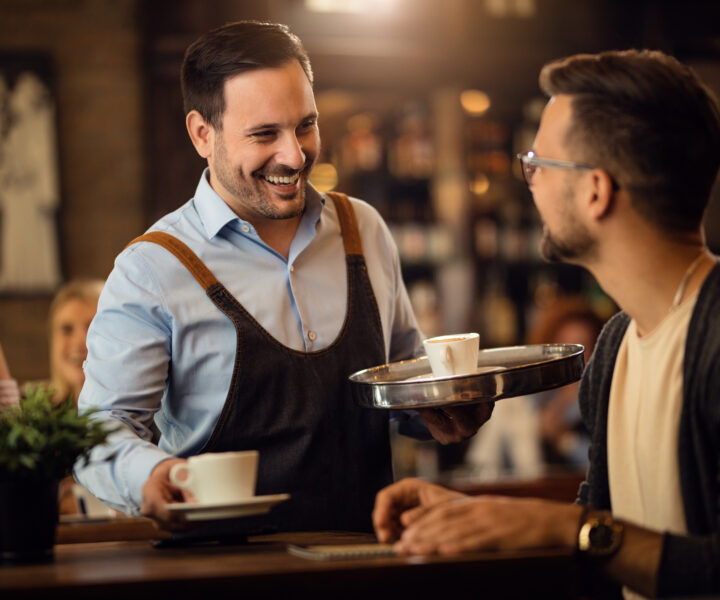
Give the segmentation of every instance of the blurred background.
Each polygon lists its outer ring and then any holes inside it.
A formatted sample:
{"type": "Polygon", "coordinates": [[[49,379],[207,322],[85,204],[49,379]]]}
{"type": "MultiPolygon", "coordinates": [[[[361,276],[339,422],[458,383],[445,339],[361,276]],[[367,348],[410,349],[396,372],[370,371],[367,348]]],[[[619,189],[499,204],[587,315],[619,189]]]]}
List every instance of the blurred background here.
{"type": "MultiPolygon", "coordinates": [[[[400,249],[406,284],[423,330],[428,335],[469,330],[479,331],[483,347],[526,343],[550,309],[567,296],[582,302],[602,321],[617,309],[587,273],[574,267],[543,263],[537,249],[542,227],[513,157],[531,146],[544,101],[537,88],[537,75],[544,62],[574,53],[640,47],[660,49],[691,65],[720,94],[720,2],[683,0],[0,0],[0,198],[0,337],[13,373],[20,382],[47,378],[48,352],[47,309],[60,282],[81,277],[106,278],[117,252],[162,215],[191,198],[203,164],[186,137],[179,85],[179,70],[185,47],[204,31],[232,20],[251,18],[286,23],[302,39],[314,66],[323,150],[312,181],[321,190],[336,189],[369,201],[385,216],[400,249]],[[49,181],[44,199],[19,203],[18,183],[2,175],[23,151],[23,140],[35,139],[32,128],[14,127],[22,121],[12,98],[20,96],[22,73],[32,71],[43,86],[25,94],[46,116],[44,160],[33,180],[49,181]],[[32,259],[44,268],[42,280],[32,280],[32,259]]],[[[399,443],[396,449],[398,471],[436,475],[467,461],[468,447],[444,449],[399,443]]],[[[720,202],[716,191],[705,224],[713,250],[720,251],[720,202]]],[[[507,467],[511,453],[504,446],[497,459],[507,467]]]]}

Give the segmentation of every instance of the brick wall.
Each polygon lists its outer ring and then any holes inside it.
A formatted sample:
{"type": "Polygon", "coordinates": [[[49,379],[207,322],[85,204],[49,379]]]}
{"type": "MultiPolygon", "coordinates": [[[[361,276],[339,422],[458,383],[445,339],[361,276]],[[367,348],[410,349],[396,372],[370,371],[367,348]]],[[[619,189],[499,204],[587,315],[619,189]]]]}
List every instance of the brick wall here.
{"type": "MultiPolygon", "coordinates": [[[[53,62],[57,108],[60,163],[61,207],[58,220],[62,270],[65,279],[80,277],[106,277],[112,267],[114,258],[127,242],[145,228],[144,197],[145,190],[140,20],[138,16],[139,0],[0,0],[0,53],[30,52],[48,54],[53,62]]],[[[14,375],[21,381],[48,377],[48,362],[46,314],[51,297],[46,295],[0,296],[0,340],[14,375]]]]}

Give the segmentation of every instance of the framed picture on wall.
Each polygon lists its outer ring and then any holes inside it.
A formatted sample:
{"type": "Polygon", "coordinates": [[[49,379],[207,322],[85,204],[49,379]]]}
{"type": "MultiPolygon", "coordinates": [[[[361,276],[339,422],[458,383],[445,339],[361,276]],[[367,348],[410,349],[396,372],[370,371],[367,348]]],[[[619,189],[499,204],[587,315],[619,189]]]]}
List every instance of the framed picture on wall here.
{"type": "Polygon", "coordinates": [[[60,192],[56,110],[52,64],[48,56],[32,54],[0,54],[0,293],[53,292],[61,280],[58,238],[57,215],[60,205],[60,192]]]}

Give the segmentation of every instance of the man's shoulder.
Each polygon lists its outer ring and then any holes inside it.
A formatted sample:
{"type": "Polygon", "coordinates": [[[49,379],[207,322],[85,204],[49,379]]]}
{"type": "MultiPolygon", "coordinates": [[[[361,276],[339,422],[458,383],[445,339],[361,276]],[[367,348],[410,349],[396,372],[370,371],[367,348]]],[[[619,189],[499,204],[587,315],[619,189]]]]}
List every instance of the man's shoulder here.
{"type": "Polygon", "coordinates": [[[624,311],[619,311],[608,320],[598,337],[593,353],[583,375],[580,393],[582,406],[583,398],[590,388],[597,390],[606,385],[613,373],[615,361],[617,354],[630,322],[630,318],[624,311]]]}
{"type": "Polygon", "coordinates": [[[194,206],[194,199],[190,199],[178,208],[162,216],[149,227],[146,232],[157,231],[163,231],[180,238],[185,237],[189,231],[194,230],[199,222],[197,211],[194,206]]]}
{"type": "Polygon", "coordinates": [[[708,275],[700,290],[695,309],[695,313],[708,309],[708,316],[713,316],[716,318],[720,318],[717,308],[720,304],[720,261],[713,268],[708,275]]]}
{"type": "MultiPolygon", "coordinates": [[[[384,223],[384,221],[377,209],[368,202],[364,200],[339,191],[338,193],[347,197],[357,218],[359,223],[364,221],[371,222],[380,222],[384,223]]],[[[334,203],[332,210],[335,210],[334,203]]],[[[329,202],[326,202],[326,206],[328,206],[329,202]]]]}
{"type": "MultiPolygon", "coordinates": [[[[345,194],[341,194],[347,197],[354,214],[356,218],[361,238],[369,242],[376,243],[380,240],[385,240],[384,245],[386,246],[391,242],[392,238],[389,227],[377,209],[368,202],[364,200],[345,194]]],[[[324,206],[331,211],[333,215],[337,214],[336,207],[326,194],[327,201],[324,206]]]]}
{"type": "Polygon", "coordinates": [[[595,350],[596,353],[607,356],[615,356],[619,347],[630,323],[631,319],[628,314],[623,311],[617,311],[607,322],[604,326],[598,338],[595,350]]]}
{"type": "Polygon", "coordinates": [[[688,332],[688,350],[700,352],[704,354],[708,353],[715,357],[720,351],[720,262],[712,270],[701,287],[692,315],[688,332]]]}
{"type": "MultiPolygon", "coordinates": [[[[208,241],[208,237],[193,205],[193,200],[189,200],[179,208],[163,216],[154,223],[142,234],[138,238],[145,234],[155,232],[165,233],[172,236],[195,251],[208,241]]],[[[146,248],[140,253],[145,254],[149,248],[153,252],[158,245],[152,242],[141,240],[135,243],[136,237],[126,245],[124,254],[131,254],[141,248],[146,248]]]]}
{"type": "Polygon", "coordinates": [[[720,387],[720,362],[716,359],[720,354],[720,265],[716,265],[705,280],[698,296],[689,325],[685,350],[684,370],[685,392],[693,405],[698,407],[702,412],[704,422],[711,424],[710,436],[714,439],[720,419],[720,405],[717,400],[720,387]]]}

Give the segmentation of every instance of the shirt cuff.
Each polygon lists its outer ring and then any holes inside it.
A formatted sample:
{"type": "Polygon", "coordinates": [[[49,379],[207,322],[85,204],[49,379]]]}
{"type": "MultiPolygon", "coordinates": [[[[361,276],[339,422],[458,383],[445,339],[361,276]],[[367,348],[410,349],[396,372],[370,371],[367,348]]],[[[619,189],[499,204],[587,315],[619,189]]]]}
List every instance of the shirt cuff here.
{"type": "Polygon", "coordinates": [[[77,481],[100,500],[113,508],[132,515],[140,515],[143,485],[156,465],[172,456],[150,443],[136,438],[134,440],[122,439],[113,441],[111,436],[110,443],[101,445],[94,448],[86,464],[82,458],[75,464],[74,473],[77,481]]]}
{"type": "Polygon", "coordinates": [[[121,467],[128,493],[129,500],[135,513],[139,515],[142,502],[142,490],[143,486],[156,466],[163,461],[174,457],[152,445],[149,447],[144,447],[138,449],[134,454],[138,454],[130,461],[121,467]]]}

